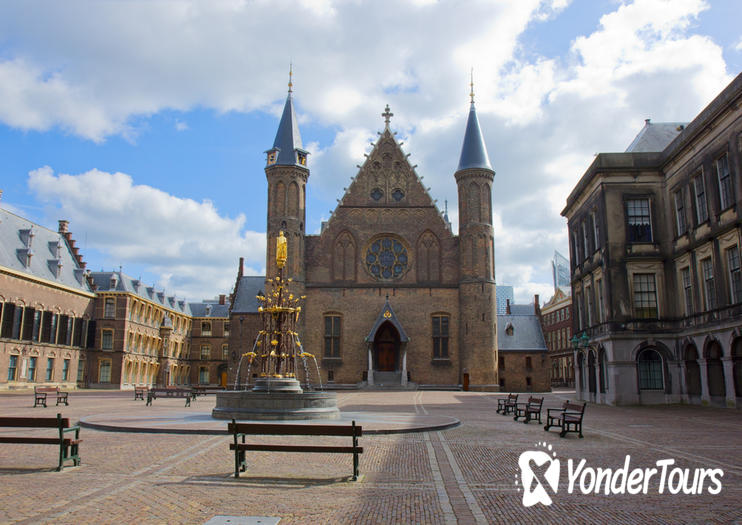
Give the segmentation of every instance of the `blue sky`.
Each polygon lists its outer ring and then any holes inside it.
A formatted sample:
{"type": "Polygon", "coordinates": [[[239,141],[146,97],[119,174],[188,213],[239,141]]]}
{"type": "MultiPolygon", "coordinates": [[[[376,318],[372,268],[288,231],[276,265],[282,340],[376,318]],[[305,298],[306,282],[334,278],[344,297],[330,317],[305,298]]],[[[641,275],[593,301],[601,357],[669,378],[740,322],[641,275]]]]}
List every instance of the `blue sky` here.
{"type": "Polygon", "coordinates": [[[178,295],[199,299],[231,291],[238,257],[245,256],[249,273],[262,273],[264,262],[265,200],[264,151],[272,145],[286,90],[288,63],[293,61],[295,98],[305,147],[310,150],[307,230],[316,231],[328,216],[383,123],[380,114],[387,102],[395,114],[392,124],[441,208],[446,199],[455,225],[457,221],[455,172],[468,109],[469,71],[474,68],[479,118],[496,175],[494,197],[497,283],[514,285],[518,302],[551,295],[550,257],[555,249],[567,252],[566,223],[559,215],[567,195],[598,151],[623,151],[648,117],[656,121],[685,121],[694,117],[742,68],[742,38],[738,0],[637,0],[632,2],[547,0],[452,3],[421,0],[358,2],[319,0],[284,2],[228,0],[217,2],[73,2],[39,4],[3,3],[0,12],[0,205],[51,228],[65,217],[92,270],[119,268],[178,295]]]}

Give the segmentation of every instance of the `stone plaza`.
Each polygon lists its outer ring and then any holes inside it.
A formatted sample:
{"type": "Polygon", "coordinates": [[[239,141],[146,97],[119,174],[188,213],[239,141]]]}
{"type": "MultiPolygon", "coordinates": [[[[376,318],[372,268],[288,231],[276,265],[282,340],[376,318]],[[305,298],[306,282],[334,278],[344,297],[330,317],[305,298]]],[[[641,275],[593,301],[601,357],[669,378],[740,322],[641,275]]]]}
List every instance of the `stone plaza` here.
{"type": "MultiPolygon", "coordinates": [[[[739,523],[742,519],[742,417],[738,410],[683,405],[612,407],[588,404],[585,414],[584,440],[571,433],[564,438],[533,421],[527,425],[496,413],[497,402],[504,394],[451,391],[355,391],[338,393],[338,406],[343,413],[406,414],[411,420],[460,421],[458,426],[444,430],[366,434],[361,439],[360,481],[349,481],[352,459],[346,454],[248,453],[248,471],[235,480],[229,434],[169,434],[180,424],[211,413],[215,396],[201,396],[187,409],[181,399],[157,399],[150,408],[126,391],[77,391],[70,394],[70,407],[31,408],[34,396],[27,391],[0,394],[0,412],[5,416],[55,416],[58,411],[73,421],[114,420],[123,425],[116,433],[82,426],[81,465],[55,472],[57,449],[52,446],[4,444],[0,449],[0,523],[236,523],[463,523],[739,523]],[[659,493],[656,478],[646,494],[583,494],[580,490],[568,491],[568,459],[596,468],[622,468],[628,454],[632,468],[650,469],[663,459],[674,459],[674,466],[693,472],[697,469],[722,469],[721,490],[717,495],[704,490],[701,494],[659,493]],[[525,507],[518,460],[521,453],[542,448],[551,444],[562,465],[558,489],[551,492],[553,504],[525,507]],[[159,433],[136,432],[146,426],[158,428],[159,433]]],[[[571,391],[545,394],[544,408],[556,408],[575,395],[571,391]]],[[[298,437],[300,442],[329,441],[325,438],[298,437]]],[[[270,437],[271,441],[297,442],[297,438],[270,437]]],[[[208,427],[226,431],[226,421],[208,427]]],[[[363,426],[383,430],[383,422],[363,426]]],[[[19,433],[5,427],[0,434],[19,433]]]]}

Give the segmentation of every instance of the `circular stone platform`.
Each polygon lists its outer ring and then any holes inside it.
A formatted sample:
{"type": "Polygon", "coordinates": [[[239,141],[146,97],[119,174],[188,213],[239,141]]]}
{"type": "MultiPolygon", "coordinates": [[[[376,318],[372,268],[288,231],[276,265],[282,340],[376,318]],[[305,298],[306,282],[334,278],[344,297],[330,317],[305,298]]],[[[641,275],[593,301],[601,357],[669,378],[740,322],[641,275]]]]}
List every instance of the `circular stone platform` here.
{"type": "MultiPolygon", "coordinates": [[[[84,427],[104,431],[119,432],[186,434],[214,435],[227,434],[227,421],[212,418],[210,410],[206,412],[181,408],[177,409],[165,407],[149,407],[139,406],[137,412],[141,411],[141,415],[133,415],[130,410],[125,414],[97,414],[81,418],[80,425],[84,427]]],[[[435,431],[457,427],[461,424],[459,420],[450,416],[419,415],[410,413],[378,412],[364,412],[341,412],[338,419],[329,420],[325,419],[300,421],[302,424],[347,425],[353,421],[362,426],[364,434],[387,434],[435,431]]],[[[276,424],[295,424],[299,421],[270,421],[276,424]]],[[[251,421],[264,424],[266,421],[251,421]]]]}

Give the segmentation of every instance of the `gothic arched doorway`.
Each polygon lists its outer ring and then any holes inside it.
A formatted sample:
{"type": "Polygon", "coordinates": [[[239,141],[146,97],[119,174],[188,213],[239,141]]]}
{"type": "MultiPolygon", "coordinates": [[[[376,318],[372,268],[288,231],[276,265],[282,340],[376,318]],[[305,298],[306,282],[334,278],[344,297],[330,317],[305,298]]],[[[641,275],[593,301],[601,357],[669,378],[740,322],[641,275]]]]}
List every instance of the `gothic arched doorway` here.
{"type": "Polygon", "coordinates": [[[373,347],[374,367],[375,371],[388,372],[393,372],[399,370],[399,361],[400,337],[399,333],[392,323],[385,321],[379,328],[374,339],[373,347]]]}

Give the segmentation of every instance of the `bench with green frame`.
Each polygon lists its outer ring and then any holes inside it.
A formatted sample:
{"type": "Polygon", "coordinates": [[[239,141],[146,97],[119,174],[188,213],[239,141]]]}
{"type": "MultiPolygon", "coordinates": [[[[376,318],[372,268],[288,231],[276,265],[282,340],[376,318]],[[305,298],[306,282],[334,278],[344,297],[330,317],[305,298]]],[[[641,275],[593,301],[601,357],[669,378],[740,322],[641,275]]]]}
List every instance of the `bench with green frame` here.
{"type": "Polygon", "coordinates": [[[362,436],[362,427],[357,425],[353,420],[351,425],[280,424],[248,423],[237,422],[233,419],[228,425],[228,432],[233,435],[233,443],[230,443],[230,450],[235,451],[235,478],[239,478],[239,472],[244,472],[247,468],[245,457],[245,451],[296,452],[323,453],[346,453],[353,454],[353,471],[352,480],[357,481],[359,470],[359,454],[363,453],[363,447],[358,446],[358,438],[362,436]],[[307,445],[269,444],[263,442],[257,443],[246,443],[246,436],[351,436],[353,446],[307,445]]]}
{"type": "Polygon", "coordinates": [[[80,465],[79,446],[81,440],[79,436],[80,426],[71,426],[69,418],[64,418],[58,413],[56,418],[48,417],[0,417],[0,428],[49,428],[57,430],[57,436],[52,437],[6,435],[0,435],[0,443],[19,444],[36,444],[59,445],[59,461],[57,471],[62,469],[65,461],[72,461],[75,466],[80,465]],[[71,432],[75,436],[69,436],[71,432]]]}

